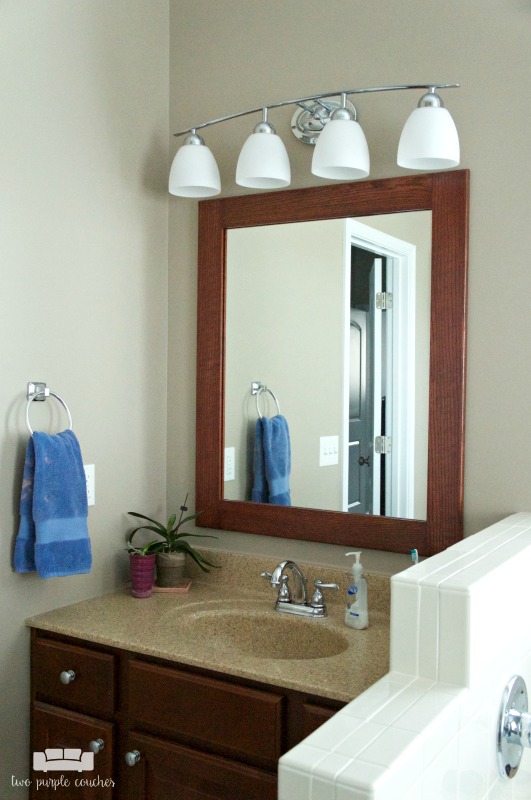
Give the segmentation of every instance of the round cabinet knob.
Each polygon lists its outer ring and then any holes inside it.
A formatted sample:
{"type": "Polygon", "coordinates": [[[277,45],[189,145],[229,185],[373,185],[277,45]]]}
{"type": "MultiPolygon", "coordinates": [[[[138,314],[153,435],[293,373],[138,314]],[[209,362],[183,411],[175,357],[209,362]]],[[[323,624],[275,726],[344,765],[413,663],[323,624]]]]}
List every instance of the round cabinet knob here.
{"type": "Polygon", "coordinates": [[[72,670],[69,670],[61,672],[60,677],[60,681],[64,684],[66,685],[70,683],[74,680],[76,676],[74,671],[72,670]]]}
{"type": "Polygon", "coordinates": [[[90,751],[96,754],[100,753],[104,748],[105,744],[103,739],[100,738],[95,740],[90,741],[88,746],[90,751]]]}
{"type": "Polygon", "coordinates": [[[137,764],[141,757],[140,752],[136,750],[125,753],[125,760],[127,765],[131,767],[137,764]]]}

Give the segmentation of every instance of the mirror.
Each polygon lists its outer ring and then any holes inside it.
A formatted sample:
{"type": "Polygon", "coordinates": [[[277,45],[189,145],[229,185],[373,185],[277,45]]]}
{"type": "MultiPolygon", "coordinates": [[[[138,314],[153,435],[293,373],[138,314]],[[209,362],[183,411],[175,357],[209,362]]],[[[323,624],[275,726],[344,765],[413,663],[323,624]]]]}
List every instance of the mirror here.
{"type": "Polygon", "coordinates": [[[225,362],[225,448],[231,448],[231,470],[225,470],[224,500],[255,500],[253,459],[258,412],[269,418],[277,413],[277,400],[288,423],[291,446],[290,504],[352,513],[426,519],[430,295],[431,263],[431,210],[348,219],[337,219],[233,229],[227,231],[227,268],[225,362]],[[257,393],[253,386],[267,378],[268,390],[257,393]]]}
{"type": "MultiPolygon", "coordinates": [[[[469,171],[450,172],[205,201],[199,203],[197,435],[196,470],[196,507],[203,512],[197,523],[209,527],[367,548],[404,552],[415,546],[421,555],[429,555],[445,548],[462,537],[465,343],[469,171]],[[226,366],[227,241],[230,230],[322,220],[335,220],[412,212],[431,211],[431,276],[427,484],[426,519],[359,514],[297,506],[277,506],[224,497],[225,396],[226,366]]],[[[257,380],[269,381],[267,376],[256,375],[257,380]]]]}

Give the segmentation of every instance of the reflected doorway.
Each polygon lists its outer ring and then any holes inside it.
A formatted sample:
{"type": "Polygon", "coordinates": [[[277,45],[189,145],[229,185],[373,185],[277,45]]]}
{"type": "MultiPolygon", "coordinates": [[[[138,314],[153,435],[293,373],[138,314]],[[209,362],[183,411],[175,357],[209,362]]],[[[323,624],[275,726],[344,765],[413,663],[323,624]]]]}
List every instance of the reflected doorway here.
{"type": "Polygon", "coordinates": [[[385,435],[386,426],[385,407],[387,392],[393,390],[388,381],[387,354],[393,351],[387,335],[392,333],[392,326],[387,326],[388,314],[381,307],[381,298],[385,296],[387,264],[385,260],[359,247],[352,246],[351,253],[349,392],[348,447],[348,494],[346,510],[350,513],[373,514],[385,514],[385,462],[373,447],[375,437],[385,435]],[[376,297],[380,297],[380,304],[376,303],[376,297]]]}
{"type": "Polygon", "coordinates": [[[346,275],[347,295],[344,378],[343,510],[349,513],[406,517],[414,512],[414,348],[415,330],[414,315],[411,311],[415,303],[415,246],[375,230],[356,221],[352,221],[349,240],[350,248],[346,255],[346,275]]]}

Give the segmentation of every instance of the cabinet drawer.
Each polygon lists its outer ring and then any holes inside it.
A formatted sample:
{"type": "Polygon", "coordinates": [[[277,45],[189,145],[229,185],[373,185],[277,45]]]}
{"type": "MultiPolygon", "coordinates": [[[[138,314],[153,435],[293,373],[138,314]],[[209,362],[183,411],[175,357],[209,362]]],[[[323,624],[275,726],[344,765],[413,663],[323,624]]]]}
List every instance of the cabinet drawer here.
{"type": "Polygon", "coordinates": [[[32,752],[37,754],[32,760],[38,759],[37,771],[33,772],[30,794],[31,800],[95,800],[112,800],[114,783],[112,774],[114,727],[112,723],[35,701],[32,708],[32,752]],[[80,757],[80,753],[94,752],[91,745],[97,743],[101,749],[93,756],[93,770],[86,764],[82,772],[73,771],[72,766],[66,771],[55,771],[53,765],[51,775],[57,783],[46,780],[51,773],[42,771],[47,759],[46,751],[50,749],[70,750],[74,748],[79,751],[76,758],[80,757]]]}
{"type": "Polygon", "coordinates": [[[283,699],[282,695],[249,688],[210,678],[194,675],[177,669],[162,667],[139,661],[131,661],[129,665],[129,682],[132,722],[135,727],[146,727],[150,730],[180,739],[195,746],[207,744],[226,755],[249,757],[256,761],[271,765],[275,764],[281,754],[282,740],[282,715],[283,699]]]}
{"type": "Polygon", "coordinates": [[[115,673],[114,656],[85,648],[44,638],[35,638],[32,647],[32,675],[33,689],[37,699],[80,711],[100,717],[111,717],[114,711],[115,699],[115,673]],[[61,673],[70,671],[74,673],[73,679],[65,685],[61,680],[61,673]]]}

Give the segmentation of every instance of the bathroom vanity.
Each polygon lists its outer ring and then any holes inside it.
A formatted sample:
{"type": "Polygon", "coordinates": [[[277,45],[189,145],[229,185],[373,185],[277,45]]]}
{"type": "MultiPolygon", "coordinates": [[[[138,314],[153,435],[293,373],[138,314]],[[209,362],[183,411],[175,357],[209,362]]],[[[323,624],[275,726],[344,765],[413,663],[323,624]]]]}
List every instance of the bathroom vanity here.
{"type": "Polygon", "coordinates": [[[277,796],[276,768],[279,757],[332,715],[343,704],[304,693],[290,691],[268,684],[245,681],[116,649],[83,645],[78,641],[52,635],[37,629],[32,635],[33,690],[32,695],[32,752],[46,746],[97,750],[93,772],[65,772],[70,781],[63,794],[51,785],[48,793],[36,784],[38,773],[33,772],[34,797],[52,797],[151,798],[182,797],[272,800],[277,796]],[[98,776],[99,787],[73,791],[75,779],[93,779],[98,776]],[[59,677],[66,667],[76,675],[71,684],[63,685],[59,677]]]}
{"type": "Polygon", "coordinates": [[[190,595],[157,594],[143,601],[132,598],[127,590],[45,613],[27,621],[32,630],[31,753],[60,748],[94,752],[94,770],[63,772],[67,785],[59,785],[60,771],[33,771],[31,797],[46,798],[151,798],[274,800],[277,795],[277,759],[388,671],[389,619],[385,609],[373,608],[370,629],[358,632],[341,625],[342,603],[330,604],[328,619],[319,620],[294,619],[274,612],[272,600],[267,593],[243,593],[235,600],[232,590],[194,582],[190,595]]]}

